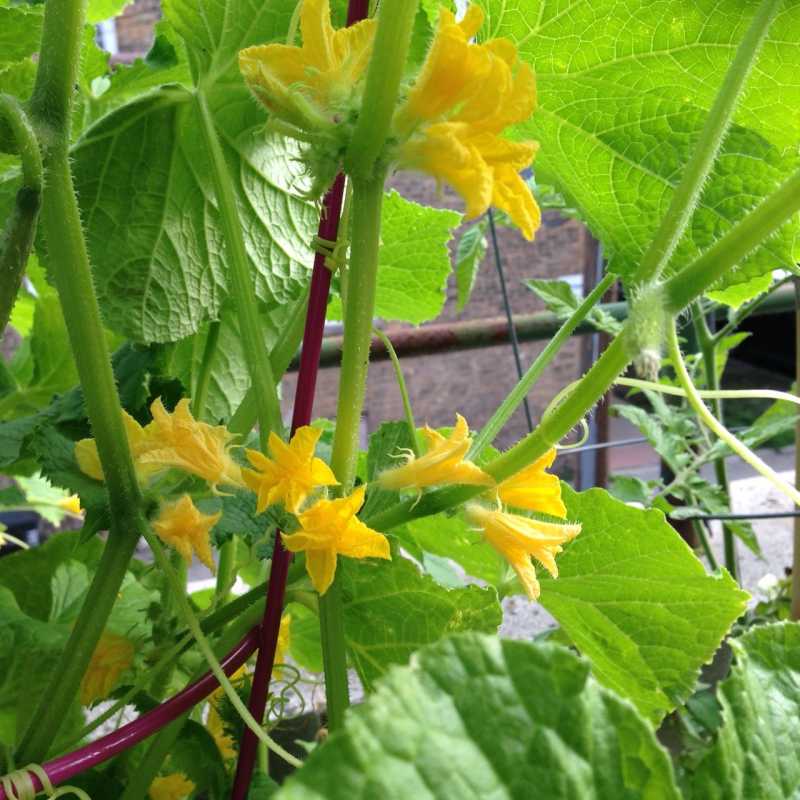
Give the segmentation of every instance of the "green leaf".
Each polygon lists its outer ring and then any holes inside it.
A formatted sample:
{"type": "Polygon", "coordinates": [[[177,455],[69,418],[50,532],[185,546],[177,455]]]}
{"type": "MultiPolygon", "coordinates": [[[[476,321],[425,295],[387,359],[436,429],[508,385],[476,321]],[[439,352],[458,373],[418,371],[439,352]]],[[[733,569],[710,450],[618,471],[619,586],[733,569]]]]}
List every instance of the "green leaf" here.
{"type": "Polygon", "coordinates": [[[385,800],[481,800],[485,798],[567,800],[586,797],[593,800],[678,799],[670,759],[647,724],[632,707],[591,679],[588,664],[561,647],[471,635],[452,636],[419,652],[411,666],[393,669],[378,683],[374,695],[350,711],[343,729],[330,737],[287,782],[277,797],[281,800],[343,800],[353,798],[381,798],[385,800]]]}
{"type": "MultiPolygon", "coordinates": [[[[574,313],[583,301],[575,295],[570,284],[565,281],[540,279],[530,279],[524,283],[544,302],[548,310],[554,313],[561,318],[566,319],[574,313]]],[[[595,306],[590,311],[585,320],[591,322],[598,330],[614,335],[618,334],[622,328],[622,323],[607,312],[595,306]]]]}
{"type": "Polygon", "coordinates": [[[94,24],[111,19],[119,15],[123,10],[132,0],[89,0],[87,11],[87,22],[94,24]]]}
{"type": "Polygon", "coordinates": [[[201,792],[212,798],[224,798],[227,783],[224,763],[218,747],[213,738],[202,724],[191,719],[185,723],[177,740],[170,751],[169,768],[182,773],[195,784],[195,791],[201,792]]]}
{"type": "MultiPolygon", "coordinates": [[[[418,324],[432,319],[440,313],[446,299],[446,284],[450,269],[448,244],[462,217],[457,212],[430,208],[407,200],[393,190],[384,197],[376,297],[375,316],[385,320],[396,320],[418,324]]],[[[337,298],[330,304],[328,315],[331,319],[341,319],[341,301],[337,298]]]]}
{"type": "Polygon", "coordinates": [[[70,497],[70,493],[58,487],[53,486],[50,481],[39,473],[35,473],[29,477],[18,476],[16,482],[22,491],[24,504],[40,515],[53,525],[59,525],[67,514],[62,503],[70,497]]]}
{"type": "Polygon", "coordinates": [[[422,646],[436,641],[446,634],[465,631],[495,632],[502,621],[502,612],[495,589],[473,586],[449,590],[436,583],[431,577],[421,574],[413,563],[396,554],[392,561],[346,562],[342,571],[346,642],[354,664],[365,687],[369,692],[375,680],[393,664],[405,664],[413,652],[422,646]]]}
{"type": "Polygon", "coordinates": [[[0,6],[0,66],[5,67],[14,62],[18,62],[38,51],[41,38],[43,15],[41,6],[20,5],[11,7],[0,6]]]}
{"type": "Polygon", "coordinates": [[[280,137],[264,133],[265,112],[254,102],[237,70],[237,53],[241,47],[283,38],[296,3],[290,0],[267,4],[234,0],[176,0],[165,5],[165,15],[184,40],[198,85],[193,91],[174,83],[141,95],[141,88],[165,79],[186,82],[184,49],[167,27],[162,27],[153,58],[111,78],[107,91],[100,94],[94,116],[110,106],[112,110],[85,131],[73,149],[74,173],[102,309],[110,327],[136,341],[175,341],[195,333],[205,321],[218,318],[226,293],[226,259],[210,171],[195,93],[203,94],[220,135],[237,197],[257,294],[269,311],[295,299],[304,288],[311,259],[309,246],[318,219],[316,208],[303,197],[308,184],[297,161],[299,150],[280,137]]]}
{"type": "Polygon", "coordinates": [[[599,488],[577,494],[564,484],[563,493],[569,519],[581,522],[583,530],[558,559],[559,576],[556,581],[542,574],[541,604],[554,616],[580,651],[591,661],[594,675],[602,683],[632,701],[644,716],[656,723],[692,692],[701,665],[709,661],[733,622],[743,613],[748,596],[725,571],[716,576],[710,575],[659,511],[646,511],[627,506],[599,488]]]}
{"type": "MultiPolygon", "coordinates": [[[[518,43],[521,57],[535,67],[539,105],[531,120],[517,127],[516,135],[541,141],[535,167],[538,180],[552,183],[578,208],[603,243],[612,271],[631,276],[666,210],[722,80],[757,7],[734,0],[706,1],[678,6],[641,0],[576,0],[566,6],[559,0],[480,0],[488,15],[482,38],[505,37],[518,43]]],[[[670,263],[670,270],[680,270],[728,230],[797,168],[798,158],[792,147],[800,135],[800,120],[794,112],[800,102],[799,53],[794,45],[800,25],[800,5],[787,2],[776,17],[748,83],[746,93],[689,226],[670,263]]],[[[797,221],[793,221],[725,277],[722,287],[747,282],[780,266],[793,264],[797,254],[797,221]]]]}
{"type": "Polygon", "coordinates": [[[287,605],[286,611],[291,617],[290,626],[289,651],[292,658],[301,668],[314,672],[321,673],[324,669],[320,637],[320,625],[318,616],[306,607],[293,602],[287,605]]]}
{"type": "Polygon", "coordinates": [[[408,547],[413,552],[419,551],[454,560],[471,576],[485,581],[497,588],[503,583],[507,569],[506,564],[496,551],[484,541],[482,536],[471,527],[460,514],[452,515],[441,514],[414,520],[392,531],[404,547],[408,547]]]}
{"type": "Polygon", "coordinates": [[[686,775],[686,798],[700,800],[795,800],[800,794],[800,758],[797,747],[800,736],[800,624],[782,623],[753,628],[740,638],[731,640],[736,660],[729,677],[718,686],[718,698],[724,719],[716,740],[694,771],[686,775]]]}
{"type": "Polygon", "coordinates": [[[455,262],[455,267],[457,291],[457,311],[462,311],[468,302],[470,298],[479,269],[483,261],[488,246],[485,234],[485,227],[483,223],[479,222],[466,230],[460,237],[456,251],[455,262]]]}
{"type": "Polygon", "coordinates": [[[71,531],[52,536],[43,544],[35,548],[16,552],[0,559],[0,585],[11,591],[21,611],[32,618],[44,621],[49,620],[53,603],[53,578],[60,565],[77,561],[92,568],[96,566],[103,548],[102,543],[97,539],[84,543],[80,542],[80,531],[71,531]]]}
{"type": "Polygon", "coordinates": [[[50,610],[49,621],[53,623],[68,623],[73,621],[77,616],[90,583],[89,573],[86,565],[76,560],[68,560],[58,565],[51,579],[52,602],[50,610]]]}

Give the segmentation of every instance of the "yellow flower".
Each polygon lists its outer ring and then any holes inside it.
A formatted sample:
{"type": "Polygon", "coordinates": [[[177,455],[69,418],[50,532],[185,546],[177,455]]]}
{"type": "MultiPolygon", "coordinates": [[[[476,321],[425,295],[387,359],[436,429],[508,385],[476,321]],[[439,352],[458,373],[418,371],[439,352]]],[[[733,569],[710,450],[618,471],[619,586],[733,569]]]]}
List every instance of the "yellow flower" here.
{"type": "Polygon", "coordinates": [[[306,567],[314,589],[321,594],[325,593],[334,579],[338,555],[354,558],[376,557],[386,559],[391,559],[389,543],[384,535],[368,527],[355,516],[363,504],[366,490],[364,486],[360,486],[348,497],[332,500],[320,500],[308,510],[298,515],[300,531],[283,537],[283,543],[290,552],[306,551],[306,567]]]}
{"type": "Polygon", "coordinates": [[[497,510],[491,510],[477,504],[470,504],[465,508],[468,519],[481,528],[487,541],[514,568],[530,600],[539,599],[540,588],[531,556],[541,563],[555,579],[558,574],[555,557],[562,549],[561,545],[575,538],[581,532],[580,524],[558,524],[548,523],[497,510]]]}
{"type": "MultiPolygon", "coordinates": [[[[144,427],[123,410],[123,420],[138,479],[143,483],[154,474],[170,468],[177,468],[201,477],[214,487],[220,484],[242,486],[241,470],[229,453],[229,442],[233,437],[224,426],[212,426],[194,419],[190,410],[190,400],[183,398],[171,414],[165,410],[160,397],[151,404],[152,421],[144,427]]],[[[84,473],[97,480],[104,480],[95,440],[85,439],[76,443],[75,454],[79,467],[84,473]]]]}
{"type": "MultiPolygon", "coordinates": [[[[157,464],[146,464],[141,462],[141,456],[156,445],[151,434],[152,430],[150,425],[143,427],[129,414],[123,410],[123,421],[126,434],[139,481],[143,482],[161,469],[157,464]]],[[[97,449],[95,439],[84,439],[77,442],[75,446],[75,455],[78,465],[83,472],[96,480],[103,481],[104,476],[97,449]]]]}
{"type": "Polygon", "coordinates": [[[246,82],[258,100],[273,114],[301,128],[317,127],[321,117],[322,124],[334,121],[335,112],[345,107],[364,72],[370,57],[375,31],[375,20],[366,20],[337,31],[331,26],[329,0],[303,0],[300,21],[302,47],[272,44],[246,48],[239,53],[239,65],[246,82]]]}
{"type": "Polygon", "coordinates": [[[321,432],[309,426],[303,426],[297,430],[287,446],[273,431],[269,437],[269,449],[273,457],[269,458],[254,450],[246,450],[247,456],[256,470],[243,470],[244,483],[257,494],[257,512],[261,513],[270,505],[281,502],[292,512],[297,512],[302,504],[315,487],[334,485],[338,483],[330,467],[320,459],[313,456],[321,432]]]}
{"type": "Polygon", "coordinates": [[[199,560],[215,573],[215,567],[210,542],[210,531],[223,515],[220,513],[209,515],[202,514],[195,506],[189,495],[183,495],[179,500],[162,507],[158,518],[153,522],[152,527],[163,542],[177,551],[187,563],[191,563],[193,551],[197,554],[199,560]]]}
{"type": "Polygon", "coordinates": [[[476,6],[470,6],[464,19],[457,23],[451,11],[441,7],[436,35],[425,62],[405,102],[397,112],[394,125],[398,137],[405,140],[398,153],[401,166],[421,170],[449,183],[465,198],[468,218],[476,217],[493,205],[509,214],[526,238],[531,240],[541,221],[540,212],[529,187],[518,173],[530,165],[538,148],[534,141],[512,142],[499,136],[507,126],[527,120],[536,106],[535,77],[530,66],[518,60],[516,48],[509,40],[496,39],[480,45],[469,42],[483,23],[483,12],[476,6]]]}
{"type": "Polygon", "coordinates": [[[461,415],[457,413],[455,427],[449,436],[445,437],[426,426],[422,432],[428,443],[427,453],[418,458],[411,454],[407,455],[407,462],[402,466],[385,471],[379,475],[379,483],[385,488],[398,491],[411,488],[419,489],[435,485],[448,484],[493,485],[493,479],[474,464],[463,459],[472,444],[467,423],[461,415]]]}
{"type": "Polygon", "coordinates": [[[82,679],[80,689],[80,701],[84,706],[88,706],[98,700],[106,698],[116,686],[121,675],[132,665],[134,656],[134,646],[127,638],[111,633],[103,633],[97,645],[82,679]]]}
{"type": "Polygon", "coordinates": [[[195,419],[191,413],[189,399],[181,399],[172,413],[167,412],[159,397],[151,406],[153,421],[146,428],[151,440],[151,446],[138,457],[141,463],[158,469],[177,468],[198,476],[208,482],[214,488],[219,484],[242,486],[241,470],[229,453],[229,443],[233,436],[224,426],[213,426],[195,419]]]}
{"type": "Polygon", "coordinates": [[[524,509],[548,514],[562,519],[566,518],[566,508],[561,498],[561,485],[558,476],[547,474],[546,469],[553,465],[556,455],[556,449],[552,448],[548,452],[523,470],[498,484],[497,489],[497,496],[502,503],[524,509]]]}
{"type": "Polygon", "coordinates": [[[58,501],[57,505],[62,509],[74,515],[80,515],[82,511],[80,503],[79,495],[73,494],[58,501]]]}
{"type": "Polygon", "coordinates": [[[195,788],[195,784],[180,773],[173,773],[169,775],[155,778],[152,782],[149,788],[148,793],[150,800],[184,800],[189,797],[195,788]]]}

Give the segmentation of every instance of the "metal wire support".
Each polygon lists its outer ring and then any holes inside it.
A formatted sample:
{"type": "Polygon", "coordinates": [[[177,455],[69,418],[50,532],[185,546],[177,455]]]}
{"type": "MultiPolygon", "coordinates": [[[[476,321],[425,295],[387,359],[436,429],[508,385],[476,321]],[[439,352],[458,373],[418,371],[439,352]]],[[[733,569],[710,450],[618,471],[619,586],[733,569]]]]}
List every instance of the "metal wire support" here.
{"type": "MultiPolygon", "coordinates": [[[[507,320],[510,341],[512,348],[518,379],[522,379],[524,373],[519,348],[519,342],[508,295],[503,266],[497,236],[493,211],[490,207],[488,211],[488,219],[494,259],[500,283],[503,304],[507,320]]],[[[533,430],[533,420],[527,397],[522,400],[529,432],[533,430]]]]}

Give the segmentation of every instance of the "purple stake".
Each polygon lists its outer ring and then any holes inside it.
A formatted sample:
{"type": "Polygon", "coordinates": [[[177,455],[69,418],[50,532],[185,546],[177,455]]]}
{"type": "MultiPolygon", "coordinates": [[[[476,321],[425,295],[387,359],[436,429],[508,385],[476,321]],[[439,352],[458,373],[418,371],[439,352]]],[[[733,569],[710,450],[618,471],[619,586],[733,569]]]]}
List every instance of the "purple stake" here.
{"type": "MultiPolygon", "coordinates": [[[[291,433],[311,422],[313,405],[331,278],[331,273],[325,263],[325,255],[317,251],[314,261],[295,397],[291,433]]],[[[281,534],[277,532],[275,542],[258,654],[248,707],[255,720],[263,720],[274,663],[283,608],[287,576],[291,555],[282,545],[281,534]]],[[[245,728],[242,736],[231,800],[246,800],[255,764],[258,744],[256,737],[249,728],[245,728]]],[[[324,198],[317,237],[336,242],[345,184],[344,175],[339,174],[324,198]]],[[[368,0],[350,0],[348,7],[347,27],[368,17],[368,0]]]]}
{"type": "MultiPolygon", "coordinates": [[[[115,731],[71,753],[63,755],[43,764],[43,768],[53,785],[57,785],[90,768],[106,761],[150,736],[176,719],[207,697],[219,684],[212,672],[207,672],[200,679],[154,709],[115,731]]],[[[221,662],[222,670],[229,676],[245,663],[258,646],[258,629],[252,629],[221,662]]],[[[38,792],[44,788],[38,778],[31,773],[34,787],[38,792]]],[[[8,800],[5,790],[0,786],[0,800],[8,800]]]]}

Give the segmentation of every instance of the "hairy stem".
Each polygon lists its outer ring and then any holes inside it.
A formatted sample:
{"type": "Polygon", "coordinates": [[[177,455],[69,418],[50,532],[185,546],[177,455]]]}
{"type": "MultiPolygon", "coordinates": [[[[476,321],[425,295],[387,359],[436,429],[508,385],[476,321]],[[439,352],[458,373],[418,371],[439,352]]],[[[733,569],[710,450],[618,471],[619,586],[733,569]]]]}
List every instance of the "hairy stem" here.
{"type": "Polygon", "coordinates": [[[708,115],[696,146],[676,188],[667,211],[652,242],[642,259],[634,279],[635,284],[658,279],[682,236],[700,197],[703,186],[710,173],[731,122],[748,77],[755,63],[771,23],[782,0],[762,0],[727,72],[708,115]]]}
{"type": "Polygon", "coordinates": [[[220,332],[221,325],[220,321],[213,321],[209,324],[203,350],[199,372],[192,400],[192,411],[195,418],[201,419],[204,413],[208,395],[214,357],[216,353],[220,332]]]}
{"type": "Polygon", "coordinates": [[[400,84],[406,65],[418,0],[395,0],[389,3],[382,3],[378,12],[378,26],[363,95],[362,109],[345,158],[345,171],[351,176],[365,180],[373,178],[376,165],[390,131],[400,84]]]}
{"type": "Polygon", "coordinates": [[[0,94],[0,121],[5,121],[10,129],[20,155],[22,168],[22,184],[19,188],[0,243],[0,331],[4,330],[9,320],[33,243],[41,204],[43,181],[43,167],[40,149],[31,123],[19,102],[9,95],[0,94]]]}
{"type": "Polygon", "coordinates": [[[140,494],[122,419],[121,408],[99,312],[69,164],[70,113],[79,60],[86,0],[48,0],[45,7],[42,43],[34,93],[30,105],[33,124],[47,140],[43,163],[47,185],[43,200],[43,222],[47,239],[58,252],[51,265],[83,391],[87,411],[105,477],[112,520],[109,538],[88,593],[52,681],[44,691],[18,748],[18,760],[22,763],[42,761],[78,693],[80,682],[109,616],[137,542],[146,527],[140,511],[140,494]]]}
{"type": "Polygon", "coordinates": [[[617,279],[616,275],[609,273],[597,285],[565,322],[505,399],[475,438],[468,457],[475,460],[487,446],[492,443],[524,398],[531,390],[542,373],[569,338],[574,330],[587,316],[591,310],[600,300],[617,279]]]}

